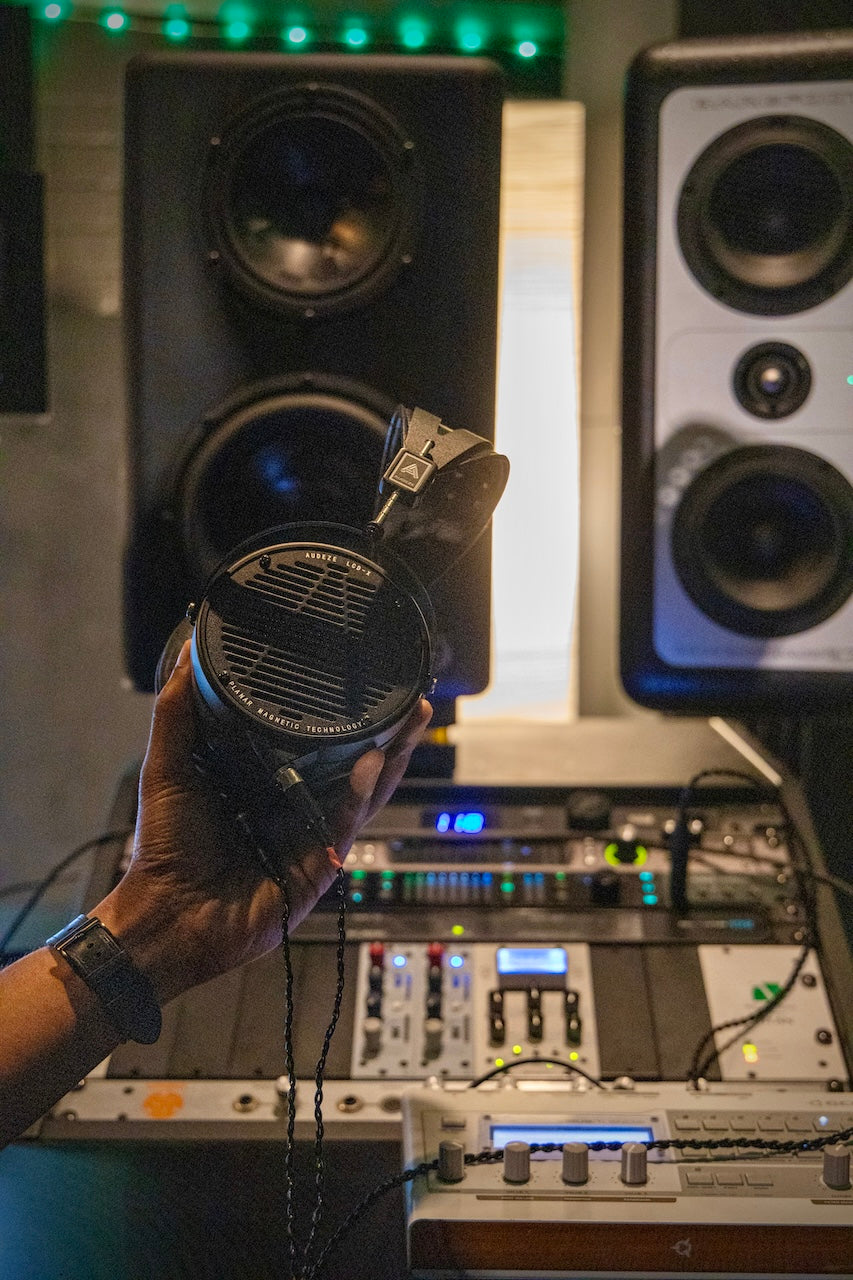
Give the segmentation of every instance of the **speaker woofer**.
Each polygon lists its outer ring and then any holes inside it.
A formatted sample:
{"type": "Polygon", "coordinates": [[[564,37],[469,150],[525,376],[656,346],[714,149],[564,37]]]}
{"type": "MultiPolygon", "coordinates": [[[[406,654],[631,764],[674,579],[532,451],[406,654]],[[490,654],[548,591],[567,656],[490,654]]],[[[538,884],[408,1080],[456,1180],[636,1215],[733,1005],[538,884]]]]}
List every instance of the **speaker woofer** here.
{"type": "Polygon", "coordinates": [[[836,612],[853,592],[853,489],[839,471],[818,456],[793,447],[756,445],[735,449],[717,458],[691,481],[674,516],[672,531],[673,562],[686,592],[704,613],[722,626],[743,635],[768,638],[792,635],[815,626],[836,612]]]}
{"type": "Polygon", "coordinates": [[[853,146],[840,134],[820,121],[788,116],[768,116],[746,122],[717,137],[695,162],[683,184],[678,207],[678,236],[686,261],[699,283],[719,300],[739,310],[759,315],[789,315],[812,307],[837,293],[853,277],[853,146]]]}
{"type": "Polygon", "coordinates": [[[395,407],[383,397],[344,379],[307,375],[254,386],[209,416],[202,436],[192,444],[178,483],[176,507],[184,556],[193,581],[203,582],[237,546],[276,526],[306,522],[341,520],[360,528],[372,517],[373,495],[379,476],[388,421],[395,407]]]}
{"type": "Polygon", "coordinates": [[[236,286],[253,300],[279,311],[298,311],[302,316],[348,309],[385,287],[411,253],[413,210],[411,167],[413,146],[386,112],[356,92],[308,83],[261,99],[232,120],[221,138],[214,139],[210,149],[206,196],[215,260],[221,261],[236,286]]]}

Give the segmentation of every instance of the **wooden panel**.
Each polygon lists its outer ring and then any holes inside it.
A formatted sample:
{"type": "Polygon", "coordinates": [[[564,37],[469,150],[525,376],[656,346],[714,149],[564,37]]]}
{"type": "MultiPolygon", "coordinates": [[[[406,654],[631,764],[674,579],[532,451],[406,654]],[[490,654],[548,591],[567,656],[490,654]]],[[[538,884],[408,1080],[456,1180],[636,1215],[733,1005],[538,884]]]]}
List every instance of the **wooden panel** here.
{"type": "Polygon", "coordinates": [[[505,1222],[456,1222],[418,1221],[411,1228],[411,1268],[486,1271],[512,1269],[513,1274],[531,1270],[539,1276],[548,1271],[577,1273],[616,1269],[629,1273],[670,1272],[674,1274],[708,1275],[723,1272],[738,1276],[753,1273],[785,1275],[849,1275],[853,1248],[853,1227],[740,1225],[648,1224],[505,1222]]]}

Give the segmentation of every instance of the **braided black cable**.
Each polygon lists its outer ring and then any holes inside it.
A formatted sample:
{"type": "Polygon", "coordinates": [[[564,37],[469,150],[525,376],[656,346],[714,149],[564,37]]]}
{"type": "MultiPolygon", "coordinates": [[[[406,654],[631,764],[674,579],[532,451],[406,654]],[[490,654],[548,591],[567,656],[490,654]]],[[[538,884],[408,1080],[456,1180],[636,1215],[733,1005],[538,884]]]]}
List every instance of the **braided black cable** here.
{"type": "Polygon", "coordinates": [[[351,1210],[329,1237],[312,1266],[305,1272],[304,1280],[315,1280],[322,1275],[323,1270],[330,1256],[360,1218],[387,1193],[400,1187],[420,1176],[438,1169],[438,1159],[430,1161],[426,1161],[390,1176],[375,1187],[351,1210]]]}
{"type": "Polygon", "coordinates": [[[289,932],[290,907],[288,894],[282,882],[282,889],[284,904],[282,923],[282,948],[285,971],[285,1013],[284,1034],[285,1068],[288,1081],[287,1106],[287,1125],[285,1149],[285,1231],[289,1260],[289,1280],[297,1280],[297,1248],[294,1224],[294,1176],[296,1101],[296,1077],[293,1046],[293,1029],[294,1007],[293,991],[294,981],[289,932]]]}
{"type": "Polygon", "coordinates": [[[86,841],[60,860],[44,878],[38,881],[33,891],[18,911],[0,938],[0,964],[9,950],[9,944],[23,923],[50,887],[64,870],[79,858],[91,850],[112,842],[126,839],[134,832],[132,827],[107,832],[86,841]]]}
{"type": "Polygon", "coordinates": [[[321,1052],[316,1065],[314,1105],[315,1127],[314,1159],[315,1169],[315,1201],[308,1235],[303,1254],[303,1270],[309,1275],[311,1253],[325,1207],[325,1159],[323,1147],[324,1123],[322,1110],[324,1075],[329,1049],[339,1018],[342,1003],[345,981],[346,915],[347,902],[345,877],[342,865],[337,871],[336,886],[338,898],[338,932],[336,958],[337,976],[332,1016],[325,1033],[321,1052]]]}
{"type": "MultiPolygon", "coordinates": [[[[712,1140],[702,1139],[657,1139],[640,1143],[648,1151],[702,1151],[753,1148],[760,1154],[775,1154],[786,1155],[819,1150],[828,1145],[846,1141],[853,1137],[853,1126],[843,1130],[825,1134],[813,1139],[779,1141],[772,1139],[737,1137],[712,1140]]],[[[385,1179],[363,1197],[332,1233],[312,1266],[305,1272],[303,1280],[321,1280],[323,1271],[331,1256],[363,1215],[387,1193],[439,1169],[438,1159],[421,1162],[385,1179]]],[[[466,1153],[463,1158],[465,1166],[501,1163],[504,1157],[503,1149],[489,1149],[474,1153],[466,1153]]],[[[554,1154],[563,1150],[562,1142],[529,1143],[530,1154],[554,1154]]],[[[623,1142],[602,1140],[588,1143],[590,1152],[621,1152],[623,1142]]]]}
{"type": "Polygon", "coordinates": [[[789,977],[780,989],[757,1011],[717,1025],[709,1030],[697,1045],[687,1076],[687,1083],[695,1085],[699,1079],[703,1077],[711,1065],[738,1040],[740,1036],[751,1030],[773,1012],[793,988],[809,954],[812,944],[810,939],[804,943],[789,977]],[[718,1033],[735,1027],[739,1028],[738,1033],[719,1049],[715,1046],[702,1058],[703,1051],[718,1033]]]}

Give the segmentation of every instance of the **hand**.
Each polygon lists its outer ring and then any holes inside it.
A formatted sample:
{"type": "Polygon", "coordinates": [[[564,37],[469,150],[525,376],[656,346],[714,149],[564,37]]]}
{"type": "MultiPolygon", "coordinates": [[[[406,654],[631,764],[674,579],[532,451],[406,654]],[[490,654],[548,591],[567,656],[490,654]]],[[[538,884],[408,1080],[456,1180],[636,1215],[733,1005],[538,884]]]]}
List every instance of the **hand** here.
{"type": "MultiPolygon", "coordinates": [[[[211,783],[199,774],[193,763],[197,731],[188,641],[155,704],[149,742],[141,773],[138,817],[131,863],[120,884],[92,911],[111,929],[154,983],[162,1004],[189,987],[257,957],[281,943],[283,896],[239,838],[234,822],[211,783]]],[[[368,749],[354,764],[346,786],[327,815],[337,857],[342,861],[361,827],[388,801],[400,780],[433,712],[423,699],[386,750],[368,749]]],[[[333,882],[337,868],[328,851],[307,839],[286,871],[292,930],[333,882]]]]}

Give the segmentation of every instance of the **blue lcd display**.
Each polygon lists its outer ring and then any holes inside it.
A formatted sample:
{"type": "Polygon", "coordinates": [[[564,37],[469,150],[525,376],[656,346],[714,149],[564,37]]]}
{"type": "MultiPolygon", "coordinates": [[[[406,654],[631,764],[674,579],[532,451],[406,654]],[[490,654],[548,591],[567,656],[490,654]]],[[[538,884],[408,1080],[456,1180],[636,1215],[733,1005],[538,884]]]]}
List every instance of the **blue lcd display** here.
{"type": "Polygon", "coordinates": [[[509,1141],[520,1141],[532,1144],[552,1143],[561,1145],[575,1141],[590,1144],[594,1142],[650,1142],[655,1139],[651,1127],[639,1125],[587,1124],[506,1124],[490,1125],[490,1142],[493,1149],[503,1149],[509,1141]]]}
{"type": "Polygon", "coordinates": [[[478,834],[484,830],[486,823],[486,815],[479,811],[462,811],[458,812],[442,811],[435,816],[435,830],[443,834],[451,831],[458,834],[478,834]]]}
{"type": "Polygon", "coordinates": [[[497,952],[497,973],[503,976],[537,974],[562,975],[567,974],[567,956],[565,950],[559,947],[500,947],[497,952]]]}

